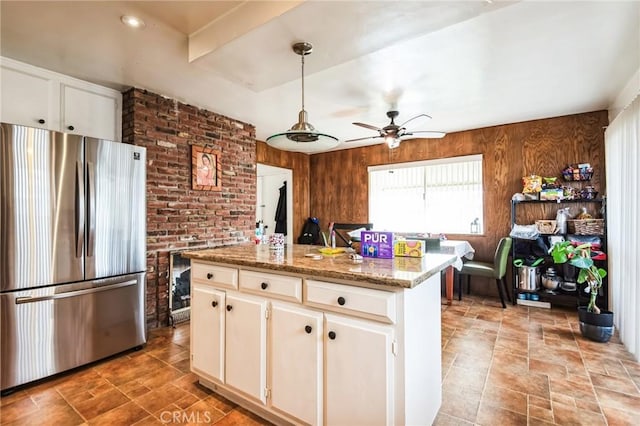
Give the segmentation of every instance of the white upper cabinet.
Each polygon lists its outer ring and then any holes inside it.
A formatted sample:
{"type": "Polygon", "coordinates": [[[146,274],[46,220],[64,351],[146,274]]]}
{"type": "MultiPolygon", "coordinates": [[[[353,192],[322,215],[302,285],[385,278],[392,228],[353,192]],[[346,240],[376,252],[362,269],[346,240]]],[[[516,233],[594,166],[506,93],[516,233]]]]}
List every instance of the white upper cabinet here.
{"type": "Polygon", "coordinates": [[[108,140],[121,141],[122,96],[120,92],[7,58],[1,58],[0,77],[0,91],[1,101],[0,120],[4,122],[42,128],[57,131],[74,133],[108,140]]]}
{"type": "Polygon", "coordinates": [[[96,91],[94,87],[76,87],[65,84],[61,84],[62,126],[62,131],[111,140],[119,139],[119,131],[116,127],[118,120],[117,114],[119,114],[118,99],[111,93],[105,93],[101,91],[96,91]]]}
{"type": "Polygon", "coordinates": [[[0,77],[1,85],[0,89],[2,104],[1,102],[0,118],[2,122],[44,128],[59,127],[59,118],[51,113],[58,101],[57,83],[46,76],[40,76],[25,70],[8,67],[3,62],[0,77]]]}

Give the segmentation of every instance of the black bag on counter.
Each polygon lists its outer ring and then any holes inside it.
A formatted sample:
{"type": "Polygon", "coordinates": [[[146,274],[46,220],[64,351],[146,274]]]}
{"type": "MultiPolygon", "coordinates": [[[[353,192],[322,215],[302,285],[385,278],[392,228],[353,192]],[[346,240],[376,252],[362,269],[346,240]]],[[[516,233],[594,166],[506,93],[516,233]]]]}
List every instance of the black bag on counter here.
{"type": "Polygon", "coordinates": [[[314,217],[308,218],[303,227],[302,233],[298,239],[298,243],[300,244],[315,245],[320,243],[320,229],[319,220],[314,217]]]}

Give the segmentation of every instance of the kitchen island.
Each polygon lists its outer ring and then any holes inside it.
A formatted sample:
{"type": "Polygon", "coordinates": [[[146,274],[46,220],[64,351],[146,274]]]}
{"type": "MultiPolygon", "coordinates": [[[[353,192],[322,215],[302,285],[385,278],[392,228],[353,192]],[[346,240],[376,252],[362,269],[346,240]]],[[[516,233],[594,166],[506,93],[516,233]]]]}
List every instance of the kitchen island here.
{"type": "Polygon", "coordinates": [[[319,254],[319,246],[287,245],[284,251],[271,250],[265,245],[246,244],[186,252],[182,255],[191,259],[191,368],[203,385],[278,424],[374,425],[432,424],[441,404],[440,272],[455,261],[455,255],[428,254],[422,258],[365,259],[355,262],[345,253],[319,258],[309,257],[319,254]]]}

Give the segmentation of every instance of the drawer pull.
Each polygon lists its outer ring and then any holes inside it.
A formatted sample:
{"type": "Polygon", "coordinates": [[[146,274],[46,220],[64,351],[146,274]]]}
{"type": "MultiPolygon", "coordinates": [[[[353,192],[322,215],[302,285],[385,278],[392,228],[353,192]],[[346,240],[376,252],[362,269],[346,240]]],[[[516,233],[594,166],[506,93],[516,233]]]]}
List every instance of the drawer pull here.
{"type": "Polygon", "coordinates": [[[307,334],[311,334],[312,330],[312,327],[308,325],[306,326],[305,327],[305,331],[307,334]]]}
{"type": "Polygon", "coordinates": [[[227,305],[226,308],[226,310],[230,312],[233,308],[231,305],[227,305]]]}
{"type": "Polygon", "coordinates": [[[345,305],[346,301],[344,297],[340,296],[337,300],[338,304],[342,306],[345,305]]]}
{"type": "Polygon", "coordinates": [[[211,302],[212,307],[215,308],[217,307],[218,303],[218,302],[214,300],[214,301],[211,302]]]}
{"type": "Polygon", "coordinates": [[[261,287],[264,291],[265,290],[268,288],[268,283],[264,282],[261,283],[261,287]]]}
{"type": "Polygon", "coordinates": [[[69,128],[67,129],[71,131],[75,130],[75,127],[72,125],[70,125],[66,128],[69,128]]]}
{"type": "Polygon", "coordinates": [[[40,124],[45,124],[46,121],[43,119],[39,119],[38,122],[40,124]]]}
{"type": "Polygon", "coordinates": [[[334,331],[330,331],[328,334],[329,339],[334,340],[336,337],[336,333],[334,331]]]}
{"type": "Polygon", "coordinates": [[[214,274],[212,273],[207,273],[207,279],[211,280],[214,276],[214,274]]]}

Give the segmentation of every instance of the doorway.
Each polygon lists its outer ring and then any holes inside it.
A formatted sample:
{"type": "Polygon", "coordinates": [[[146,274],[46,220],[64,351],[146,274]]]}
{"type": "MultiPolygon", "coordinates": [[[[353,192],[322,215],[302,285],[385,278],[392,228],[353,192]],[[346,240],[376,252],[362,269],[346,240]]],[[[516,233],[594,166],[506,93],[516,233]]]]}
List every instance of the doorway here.
{"type": "Polygon", "coordinates": [[[287,221],[286,228],[287,230],[285,240],[287,244],[293,244],[293,187],[292,170],[258,163],[257,168],[256,199],[256,222],[262,220],[266,227],[265,234],[271,234],[275,232],[275,216],[280,194],[280,189],[286,184],[286,211],[287,221]]]}

